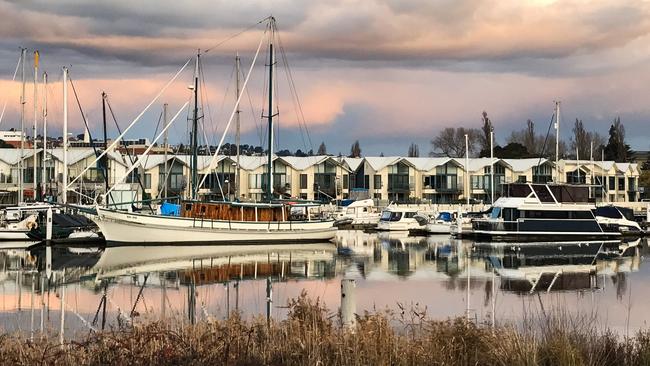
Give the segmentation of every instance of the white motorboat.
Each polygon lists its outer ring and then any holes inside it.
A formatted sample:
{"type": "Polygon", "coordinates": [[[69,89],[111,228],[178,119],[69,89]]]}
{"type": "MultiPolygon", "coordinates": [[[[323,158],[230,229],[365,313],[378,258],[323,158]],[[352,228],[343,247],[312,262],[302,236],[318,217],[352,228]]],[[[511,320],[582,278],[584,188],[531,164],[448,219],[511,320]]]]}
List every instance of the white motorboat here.
{"type": "Polygon", "coordinates": [[[382,213],[379,222],[377,226],[377,230],[384,231],[407,231],[411,229],[415,229],[421,227],[415,217],[418,213],[417,209],[413,208],[396,206],[388,206],[382,213]]]}
{"type": "Polygon", "coordinates": [[[25,218],[21,221],[16,223],[7,223],[5,227],[0,228],[0,241],[9,241],[13,240],[22,241],[31,241],[30,237],[27,235],[31,229],[37,227],[37,214],[31,214],[25,218]]]}
{"type": "Polygon", "coordinates": [[[643,235],[644,232],[639,223],[634,220],[634,215],[633,210],[612,205],[611,205],[596,207],[594,213],[596,219],[600,225],[612,231],[618,231],[624,235],[643,235]]]}
{"type": "Polygon", "coordinates": [[[353,202],[342,210],[336,218],[334,225],[340,227],[348,226],[355,227],[373,227],[378,224],[381,214],[377,209],[372,199],[366,199],[353,202]]]}

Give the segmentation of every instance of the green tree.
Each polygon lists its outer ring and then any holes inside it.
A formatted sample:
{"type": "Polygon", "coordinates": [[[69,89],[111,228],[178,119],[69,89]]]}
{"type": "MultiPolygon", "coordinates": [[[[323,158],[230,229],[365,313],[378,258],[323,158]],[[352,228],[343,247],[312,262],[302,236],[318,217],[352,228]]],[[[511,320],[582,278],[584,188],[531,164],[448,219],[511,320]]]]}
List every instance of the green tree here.
{"type": "Polygon", "coordinates": [[[419,146],[415,143],[411,143],[408,150],[408,157],[419,157],[419,146]]]}
{"type": "Polygon", "coordinates": [[[361,157],[361,150],[359,140],[357,140],[351,145],[350,155],[349,157],[353,158],[357,158],[361,157]]]}
{"type": "Polygon", "coordinates": [[[317,155],[327,155],[327,150],[326,146],[324,142],[322,142],[319,147],[317,153],[317,155]]]}
{"type": "Polygon", "coordinates": [[[609,129],[609,138],[604,150],[605,159],[621,162],[629,161],[633,152],[630,147],[625,141],[625,128],[621,122],[620,117],[616,117],[609,129]]]}

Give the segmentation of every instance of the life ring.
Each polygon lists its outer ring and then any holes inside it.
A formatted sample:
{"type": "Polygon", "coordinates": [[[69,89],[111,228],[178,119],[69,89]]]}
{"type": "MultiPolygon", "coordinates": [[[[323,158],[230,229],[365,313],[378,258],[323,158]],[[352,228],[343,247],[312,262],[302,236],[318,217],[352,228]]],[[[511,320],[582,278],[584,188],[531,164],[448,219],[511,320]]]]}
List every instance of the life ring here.
{"type": "Polygon", "coordinates": [[[26,225],[26,226],[29,230],[36,229],[38,227],[38,223],[34,221],[28,221],[26,225]]]}

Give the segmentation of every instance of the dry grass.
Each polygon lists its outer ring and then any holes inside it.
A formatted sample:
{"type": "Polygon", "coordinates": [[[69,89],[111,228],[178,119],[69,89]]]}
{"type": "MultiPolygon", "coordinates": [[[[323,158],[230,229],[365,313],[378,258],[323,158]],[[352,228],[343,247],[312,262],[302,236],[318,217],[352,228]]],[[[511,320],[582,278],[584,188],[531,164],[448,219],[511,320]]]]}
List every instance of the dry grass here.
{"type": "Polygon", "coordinates": [[[637,365],[650,364],[650,332],[642,332],[625,339],[606,331],[599,331],[586,320],[571,321],[561,313],[530,321],[523,327],[500,327],[493,329],[488,326],[474,324],[461,318],[444,321],[434,321],[427,318],[425,312],[418,309],[401,309],[400,313],[382,312],[365,313],[358,317],[356,328],[346,329],[341,327],[339,316],[330,312],[317,300],[313,300],[304,294],[290,302],[287,320],[271,322],[269,328],[264,318],[246,320],[234,313],[228,320],[206,322],[176,329],[165,323],[156,322],[125,329],[88,335],[82,339],[59,346],[56,337],[50,338],[44,337],[32,342],[18,336],[0,336],[0,358],[3,364],[110,365],[175,365],[179,364],[278,365],[637,365]]]}

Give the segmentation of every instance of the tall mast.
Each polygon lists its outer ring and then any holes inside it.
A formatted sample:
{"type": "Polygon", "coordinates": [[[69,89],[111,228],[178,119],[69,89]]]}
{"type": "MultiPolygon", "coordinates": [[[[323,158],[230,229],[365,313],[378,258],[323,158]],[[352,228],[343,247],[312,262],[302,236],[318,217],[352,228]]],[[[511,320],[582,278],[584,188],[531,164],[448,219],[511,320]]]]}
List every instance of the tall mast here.
{"type": "Polygon", "coordinates": [[[24,132],[25,106],[25,69],[26,51],[27,51],[24,47],[21,51],[22,72],[21,73],[22,84],[20,101],[21,105],[20,125],[20,134],[21,138],[20,147],[19,174],[19,188],[18,201],[19,203],[24,201],[24,186],[23,188],[24,180],[24,161],[23,163],[24,155],[24,142],[25,136],[24,132]]]}
{"type": "Polygon", "coordinates": [[[191,199],[195,200],[197,195],[198,187],[198,120],[198,91],[199,69],[200,52],[197,52],[194,81],[194,105],[192,127],[192,139],[191,143],[192,147],[192,158],[191,171],[192,169],[191,199]]]}
{"type": "Polygon", "coordinates": [[[40,194],[37,195],[37,189],[38,185],[37,180],[37,142],[36,137],[38,112],[37,114],[38,87],[37,85],[38,79],[39,53],[36,49],[34,52],[34,74],[33,87],[34,91],[33,108],[33,116],[34,116],[32,133],[33,147],[33,184],[34,200],[40,200],[40,194]]]}
{"type": "MultiPolygon", "coordinates": [[[[102,91],[102,106],[103,128],[103,145],[104,151],[108,151],[107,136],[107,129],[106,106],[106,93],[102,91]]],[[[105,183],[105,191],[108,192],[109,190],[109,182],[108,155],[103,156],[104,179],[105,183]]],[[[108,202],[104,202],[108,206],[108,202]]]]}
{"type": "MultiPolygon", "coordinates": [[[[239,104],[237,104],[236,109],[236,158],[235,181],[235,199],[239,198],[239,185],[240,153],[240,113],[239,104]]],[[[236,101],[237,103],[239,101],[240,87],[240,58],[237,52],[235,60],[236,62],[236,101]]]]}
{"type": "Polygon", "coordinates": [[[66,204],[67,202],[68,171],[68,105],[67,99],[68,97],[67,85],[68,73],[68,69],[65,67],[63,67],[63,170],[62,175],[63,179],[62,198],[62,203],[66,204]]]}
{"type": "MultiPolygon", "coordinates": [[[[167,199],[167,191],[168,169],[168,133],[167,129],[166,129],[164,135],[164,174],[163,197],[167,199]]],[[[163,107],[163,121],[165,128],[167,128],[168,122],[168,118],[167,113],[168,104],[164,102],[163,107]]]]}
{"type": "Polygon", "coordinates": [[[273,151],[273,77],[273,69],[275,62],[273,46],[274,28],[275,26],[273,17],[271,18],[269,28],[270,26],[269,55],[269,79],[268,102],[268,147],[267,176],[267,198],[270,202],[272,200],[273,186],[272,188],[273,176],[273,163],[272,159],[273,151]]]}
{"type": "Polygon", "coordinates": [[[46,168],[47,154],[47,74],[45,71],[43,74],[43,115],[43,147],[42,170],[41,183],[42,187],[41,189],[44,195],[46,190],[47,180],[47,172],[46,168]]]}
{"type": "Polygon", "coordinates": [[[559,178],[560,174],[559,169],[559,158],[560,160],[559,151],[560,129],[560,103],[558,100],[556,103],[556,121],[555,125],[556,131],[556,176],[555,183],[559,183],[559,178]]]}

